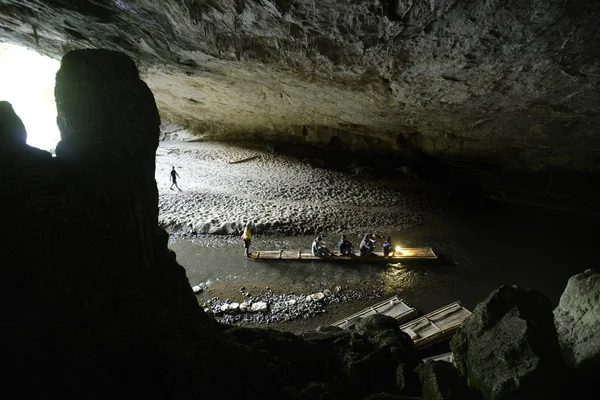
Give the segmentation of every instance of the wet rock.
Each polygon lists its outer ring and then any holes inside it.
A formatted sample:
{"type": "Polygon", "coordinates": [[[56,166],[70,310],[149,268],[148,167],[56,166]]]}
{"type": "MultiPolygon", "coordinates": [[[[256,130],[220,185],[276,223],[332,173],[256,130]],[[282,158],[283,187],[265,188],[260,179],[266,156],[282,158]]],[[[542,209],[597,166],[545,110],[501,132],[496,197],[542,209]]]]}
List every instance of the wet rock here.
{"type": "Polygon", "coordinates": [[[203,290],[201,286],[197,285],[196,285],[192,287],[192,289],[194,293],[198,293],[202,291],[203,290]]]}
{"type": "Polygon", "coordinates": [[[400,331],[398,321],[392,317],[381,314],[375,314],[370,316],[358,319],[355,325],[354,330],[358,333],[362,335],[368,335],[378,331],[385,330],[393,330],[400,331]]]}
{"type": "Polygon", "coordinates": [[[307,297],[307,301],[313,301],[317,302],[322,301],[325,297],[325,295],[321,292],[317,292],[319,293],[314,293],[308,296],[307,297]]]}
{"type": "Polygon", "coordinates": [[[246,310],[251,307],[252,303],[252,302],[245,301],[240,304],[239,309],[242,312],[248,311],[246,310]]]}
{"type": "Polygon", "coordinates": [[[554,319],[559,341],[564,359],[569,367],[578,368],[584,370],[595,370],[600,371],[600,274],[593,270],[587,270],[570,278],[566,288],[562,295],[558,306],[554,311],[554,319]]]}
{"type": "MultiPolygon", "coordinates": [[[[421,359],[415,347],[414,343],[407,334],[399,329],[398,321],[391,317],[380,314],[375,314],[364,318],[359,318],[352,329],[372,348],[382,350],[389,352],[390,356],[396,363],[403,362],[413,368],[419,363],[421,359]]],[[[353,338],[356,343],[359,343],[358,338],[353,338]]]]}
{"type": "Polygon", "coordinates": [[[264,302],[258,302],[252,304],[250,310],[252,312],[267,312],[268,310],[268,303],[264,302]]]}
{"type": "Polygon", "coordinates": [[[396,365],[390,356],[389,353],[383,350],[377,350],[357,360],[349,362],[345,367],[346,372],[349,384],[353,391],[358,395],[362,394],[363,396],[372,393],[384,392],[393,393],[397,392],[395,373],[396,365]]]}
{"type": "Polygon", "coordinates": [[[396,385],[399,393],[409,396],[418,396],[422,393],[420,389],[421,385],[418,377],[414,370],[414,367],[402,362],[398,366],[396,370],[396,385]]]}
{"type": "Polygon", "coordinates": [[[460,372],[467,377],[469,385],[481,392],[486,399],[492,400],[541,398],[556,391],[564,366],[555,329],[551,305],[548,299],[538,291],[521,289],[515,286],[503,286],[493,292],[481,303],[475,309],[473,313],[461,326],[451,341],[455,364],[460,372]]]}
{"type": "Polygon", "coordinates": [[[472,396],[465,379],[452,364],[442,361],[438,361],[427,363],[421,363],[415,370],[420,380],[422,387],[422,393],[421,398],[424,400],[452,400],[456,399],[467,400],[472,398],[472,396]]]}

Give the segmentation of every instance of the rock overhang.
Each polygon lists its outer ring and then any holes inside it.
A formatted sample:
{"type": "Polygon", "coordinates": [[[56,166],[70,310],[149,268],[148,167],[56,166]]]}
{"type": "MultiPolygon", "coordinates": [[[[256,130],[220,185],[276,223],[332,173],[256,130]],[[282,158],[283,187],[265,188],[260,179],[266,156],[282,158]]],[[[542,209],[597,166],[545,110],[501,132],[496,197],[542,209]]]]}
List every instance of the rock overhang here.
{"type": "Polygon", "coordinates": [[[338,1],[288,0],[170,0],[155,2],[148,0],[6,1],[0,7],[0,41],[23,45],[55,59],[76,48],[106,48],[126,53],[138,63],[163,115],[203,137],[223,138],[259,136],[326,144],[336,135],[347,150],[376,149],[400,154],[410,148],[439,157],[483,161],[514,170],[541,170],[566,169],[596,172],[599,166],[597,151],[600,146],[599,123],[600,33],[596,28],[600,7],[597,1],[473,1],[441,0],[433,1],[373,0],[338,1]]]}

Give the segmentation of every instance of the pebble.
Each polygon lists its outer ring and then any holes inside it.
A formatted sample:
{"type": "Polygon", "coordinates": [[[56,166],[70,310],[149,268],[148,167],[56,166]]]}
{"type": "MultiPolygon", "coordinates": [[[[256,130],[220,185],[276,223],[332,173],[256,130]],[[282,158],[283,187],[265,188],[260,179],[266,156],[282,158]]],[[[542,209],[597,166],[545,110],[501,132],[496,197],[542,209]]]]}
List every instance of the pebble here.
{"type": "Polygon", "coordinates": [[[201,304],[206,312],[212,314],[217,321],[228,324],[264,324],[285,322],[300,318],[307,319],[326,312],[328,304],[340,303],[364,299],[380,298],[381,294],[376,292],[370,293],[365,293],[353,290],[336,287],[334,293],[328,288],[316,293],[328,293],[319,301],[315,301],[311,294],[304,294],[286,293],[280,294],[269,291],[255,297],[252,301],[248,300],[240,304],[233,302],[228,299],[222,299],[214,297],[201,304]],[[269,311],[263,312],[250,312],[253,304],[266,303],[269,311]]]}

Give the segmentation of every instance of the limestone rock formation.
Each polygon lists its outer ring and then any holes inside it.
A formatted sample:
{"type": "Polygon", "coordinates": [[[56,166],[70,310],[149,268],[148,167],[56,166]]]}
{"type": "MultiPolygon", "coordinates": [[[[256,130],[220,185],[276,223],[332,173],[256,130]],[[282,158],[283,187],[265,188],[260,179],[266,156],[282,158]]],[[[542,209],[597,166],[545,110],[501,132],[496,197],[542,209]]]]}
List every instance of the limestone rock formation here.
{"type": "Polygon", "coordinates": [[[407,154],[423,152],[442,157],[483,160],[510,169],[540,170],[561,168],[590,171],[598,170],[599,81],[600,77],[598,19],[600,15],[600,3],[595,0],[566,1],[444,0],[260,0],[80,0],[4,0],[0,6],[0,41],[20,44],[57,59],[71,49],[104,48],[125,52],[143,68],[144,78],[153,92],[163,116],[192,132],[178,137],[257,137],[314,143],[337,149],[366,149],[407,154]]]}
{"type": "Polygon", "coordinates": [[[569,367],[599,372],[600,369],[600,274],[591,269],[570,278],[566,288],[561,297],[559,305],[554,311],[555,324],[557,329],[559,342],[566,362],[569,367]]]}
{"type": "Polygon", "coordinates": [[[526,290],[513,286],[503,286],[493,292],[475,308],[473,314],[461,326],[451,341],[451,346],[454,356],[454,363],[458,369],[467,379],[469,386],[481,392],[486,400],[510,400],[541,398],[552,398],[560,387],[560,376],[565,370],[553,321],[551,305],[548,299],[540,293],[533,290],[526,290]]]}

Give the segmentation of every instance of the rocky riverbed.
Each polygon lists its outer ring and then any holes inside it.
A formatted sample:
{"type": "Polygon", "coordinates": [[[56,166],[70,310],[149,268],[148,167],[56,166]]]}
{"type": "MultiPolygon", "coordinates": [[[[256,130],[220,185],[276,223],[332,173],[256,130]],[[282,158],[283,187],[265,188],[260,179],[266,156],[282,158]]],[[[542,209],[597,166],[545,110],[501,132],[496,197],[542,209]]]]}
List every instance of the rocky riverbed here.
{"type": "Polygon", "coordinates": [[[256,296],[249,295],[245,287],[240,288],[240,292],[243,292],[247,299],[240,303],[232,300],[213,297],[206,301],[201,303],[205,311],[212,315],[220,322],[231,324],[264,324],[283,323],[298,319],[309,319],[326,312],[329,305],[343,303],[355,300],[365,300],[379,297],[377,293],[365,293],[348,288],[338,287],[331,291],[327,289],[307,295],[292,293],[276,293],[268,289],[256,296]]]}

